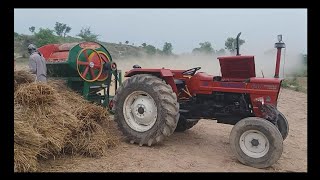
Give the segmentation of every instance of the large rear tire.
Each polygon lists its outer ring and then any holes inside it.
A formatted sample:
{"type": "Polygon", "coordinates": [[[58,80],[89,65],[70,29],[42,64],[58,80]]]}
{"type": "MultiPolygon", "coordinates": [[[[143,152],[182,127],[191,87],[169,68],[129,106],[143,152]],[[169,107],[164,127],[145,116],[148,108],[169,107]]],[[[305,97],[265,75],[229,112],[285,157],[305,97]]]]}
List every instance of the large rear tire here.
{"type": "Polygon", "coordinates": [[[177,125],[177,126],[175,130],[175,132],[183,132],[191,128],[196,125],[199,121],[200,120],[190,121],[187,119],[182,115],[181,114],[177,125]]]}
{"type": "Polygon", "coordinates": [[[120,130],[131,143],[139,143],[140,146],[145,145],[151,146],[164,140],[164,138],[170,136],[176,128],[179,117],[179,103],[177,102],[177,98],[171,87],[164,81],[158,77],[146,74],[138,74],[140,75],[135,75],[124,81],[122,85],[118,89],[114,98],[114,105],[113,110],[115,114],[114,118],[120,130]]]}
{"type": "Polygon", "coordinates": [[[245,118],[236,123],[232,130],[230,134],[230,142],[231,148],[233,152],[236,156],[239,161],[244,164],[250,166],[257,168],[265,168],[270,166],[274,164],[281,157],[283,150],[283,139],[281,134],[275,125],[268,121],[264,119],[256,117],[248,117],[250,118],[245,118]]]}

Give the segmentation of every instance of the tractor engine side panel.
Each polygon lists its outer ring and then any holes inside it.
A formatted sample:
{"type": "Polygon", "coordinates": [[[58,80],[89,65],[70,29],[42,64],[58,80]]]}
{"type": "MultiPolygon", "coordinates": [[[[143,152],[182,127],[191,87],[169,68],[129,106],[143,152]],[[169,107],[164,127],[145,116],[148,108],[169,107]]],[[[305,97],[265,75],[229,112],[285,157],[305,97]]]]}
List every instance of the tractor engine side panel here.
{"type": "Polygon", "coordinates": [[[240,119],[247,117],[252,116],[252,112],[251,108],[250,99],[248,95],[239,93],[219,92],[215,92],[209,95],[205,94],[198,94],[197,96],[193,97],[188,100],[179,100],[180,106],[180,114],[189,119],[215,119],[219,122],[217,123],[233,124],[237,123],[240,119]]]}
{"type": "Polygon", "coordinates": [[[200,73],[197,73],[188,80],[190,81],[186,81],[187,86],[190,92],[193,96],[197,94],[208,94],[206,95],[212,94],[212,87],[216,86],[213,83],[213,76],[203,72],[198,72],[200,73]]]}

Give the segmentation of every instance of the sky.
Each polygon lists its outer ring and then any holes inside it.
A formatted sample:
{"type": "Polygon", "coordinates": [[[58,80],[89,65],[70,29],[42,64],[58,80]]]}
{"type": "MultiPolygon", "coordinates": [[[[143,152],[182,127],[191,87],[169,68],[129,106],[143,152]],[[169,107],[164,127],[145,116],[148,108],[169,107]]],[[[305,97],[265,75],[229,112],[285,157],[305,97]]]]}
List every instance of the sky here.
{"type": "Polygon", "coordinates": [[[229,37],[236,37],[239,32],[243,33],[239,37],[247,42],[240,48],[240,54],[247,53],[252,54],[258,52],[264,52],[274,48],[274,43],[277,42],[277,35],[282,34],[288,51],[300,53],[307,53],[307,9],[14,9],[14,31],[19,33],[30,34],[29,27],[35,26],[37,31],[40,27],[53,29],[56,22],[60,22],[69,25],[72,29],[69,35],[74,36],[79,33],[82,27],[89,27],[93,33],[100,35],[98,40],[103,41],[116,43],[129,41],[129,44],[141,45],[143,43],[151,44],[161,50],[165,42],[170,42],[173,46],[173,52],[177,54],[186,53],[190,53],[194,48],[199,47],[199,43],[209,41],[216,51],[224,47],[225,40],[229,37]]]}

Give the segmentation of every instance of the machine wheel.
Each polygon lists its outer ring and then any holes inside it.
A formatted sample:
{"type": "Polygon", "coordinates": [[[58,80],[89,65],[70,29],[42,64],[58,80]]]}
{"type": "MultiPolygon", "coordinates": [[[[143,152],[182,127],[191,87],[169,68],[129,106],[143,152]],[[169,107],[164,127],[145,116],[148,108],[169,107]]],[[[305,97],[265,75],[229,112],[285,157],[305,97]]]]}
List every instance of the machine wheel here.
{"type": "Polygon", "coordinates": [[[244,164],[250,166],[257,168],[265,168],[270,166],[274,164],[281,157],[283,150],[283,139],[280,132],[275,125],[268,121],[264,119],[256,117],[248,117],[250,118],[245,118],[236,123],[231,132],[230,137],[230,142],[231,148],[233,152],[236,156],[239,161],[244,164]]]}
{"type": "Polygon", "coordinates": [[[95,49],[85,48],[78,53],[78,54],[76,62],[77,66],[77,69],[78,73],[82,79],[88,82],[93,82],[97,80],[100,76],[102,72],[103,69],[102,64],[103,63],[102,60],[101,56],[95,49]],[[86,76],[88,76],[88,72],[90,72],[90,78],[86,76]],[[89,56],[88,54],[89,51],[89,56]]]}
{"type": "Polygon", "coordinates": [[[166,137],[171,135],[176,128],[179,117],[179,104],[176,95],[170,86],[160,78],[146,74],[141,74],[139,75],[135,75],[124,81],[122,85],[118,89],[114,98],[114,103],[113,110],[115,114],[114,118],[120,130],[128,139],[132,143],[139,143],[140,146],[147,144],[149,146],[161,142],[166,137]]]}
{"type": "MultiPolygon", "coordinates": [[[[99,54],[102,60],[102,65],[106,63],[108,63],[112,60],[111,59],[105,52],[101,51],[97,51],[99,54]]],[[[97,80],[98,81],[105,81],[108,77],[108,72],[106,72],[103,70],[101,74],[97,80]]],[[[89,57],[90,60],[92,57],[93,56],[96,54],[92,53],[89,57]]]]}
{"type": "Polygon", "coordinates": [[[284,115],[280,112],[279,112],[278,116],[277,125],[280,132],[283,138],[284,141],[288,135],[289,129],[289,125],[287,120],[284,115]]]}
{"type": "Polygon", "coordinates": [[[199,122],[199,120],[194,121],[190,121],[185,118],[184,116],[180,115],[180,116],[177,126],[175,130],[175,132],[183,132],[191,128],[199,122]]]}

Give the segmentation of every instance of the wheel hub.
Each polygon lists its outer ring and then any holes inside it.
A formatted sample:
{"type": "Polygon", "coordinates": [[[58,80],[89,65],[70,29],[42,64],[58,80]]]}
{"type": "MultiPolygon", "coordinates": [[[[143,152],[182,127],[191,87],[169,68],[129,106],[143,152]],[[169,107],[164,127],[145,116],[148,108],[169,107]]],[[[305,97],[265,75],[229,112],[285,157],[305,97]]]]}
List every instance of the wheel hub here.
{"type": "Polygon", "coordinates": [[[258,146],[259,144],[259,143],[258,139],[252,139],[251,142],[252,146],[258,146]]]}
{"type": "Polygon", "coordinates": [[[248,130],[242,134],[239,141],[241,150],[247,155],[253,158],[260,158],[267,154],[269,150],[269,142],[267,138],[262,132],[255,130],[248,130]]]}
{"type": "Polygon", "coordinates": [[[90,62],[89,64],[90,68],[93,68],[94,66],[94,62],[90,62]]]}
{"type": "Polygon", "coordinates": [[[144,109],[146,108],[140,107],[139,106],[138,111],[140,114],[144,114],[145,110],[144,109]]]}
{"type": "Polygon", "coordinates": [[[136,91],[127,96],[127,97],[125,101],[123,111],[124,111],[125,119],[128,125],[133,129],[137,131],[142,132],[149,130],[154,124],[156,122],[157,116],[157,107],[155,102],[152,97],[148,94],[144,92],[140,91],[136,91]]]}

